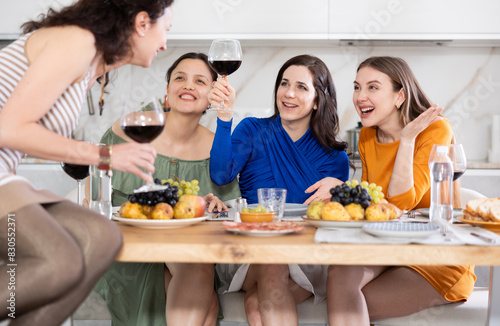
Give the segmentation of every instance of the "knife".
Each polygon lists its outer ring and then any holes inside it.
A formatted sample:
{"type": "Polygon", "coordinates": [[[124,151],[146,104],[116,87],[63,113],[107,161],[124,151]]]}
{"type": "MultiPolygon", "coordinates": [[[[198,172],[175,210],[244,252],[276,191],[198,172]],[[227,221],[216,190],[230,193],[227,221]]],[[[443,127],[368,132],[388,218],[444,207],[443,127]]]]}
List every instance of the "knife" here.
{"type": "Polygon", "coordinates": [[[496,239],[494,239],[487,237],[483,235],[477,234],[478,233],[471,232],[470,235],[477,237],[481,239],[486,242],[491,243],[496,243],[496,239]]]}

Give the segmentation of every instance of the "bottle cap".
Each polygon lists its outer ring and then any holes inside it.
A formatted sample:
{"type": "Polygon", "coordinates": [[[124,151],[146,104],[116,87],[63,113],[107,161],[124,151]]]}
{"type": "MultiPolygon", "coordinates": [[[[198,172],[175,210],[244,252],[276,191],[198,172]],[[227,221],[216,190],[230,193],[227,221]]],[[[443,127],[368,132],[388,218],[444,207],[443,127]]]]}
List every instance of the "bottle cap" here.
{"type": "Polygon", "coordinates": [[[437,154],[448,154],[448,147],[446,146],[437,146],[436,151],[437,154]]]}
{"type": "Polygon", "coordinates": [[[246,203],[246,199],[244,198],[237,198],[236,201],[236,203],[246,203]]]}

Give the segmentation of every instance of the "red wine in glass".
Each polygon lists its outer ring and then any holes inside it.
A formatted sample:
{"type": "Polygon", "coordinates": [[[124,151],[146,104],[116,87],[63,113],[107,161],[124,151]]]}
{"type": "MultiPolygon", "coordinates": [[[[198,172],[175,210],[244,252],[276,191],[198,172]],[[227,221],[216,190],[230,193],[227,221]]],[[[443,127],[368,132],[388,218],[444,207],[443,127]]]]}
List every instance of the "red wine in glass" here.
{"type": "MultiPolygon", "coordinates": [[[[124,102],[122,108],[122,112],[120,122],[121,127],[125,134],[134,141],[140,143],[150,143],[162,133],[165,125],[165,113],[157,98],[153,96],[150,96],[143,100],[139,100],[129,99],[124,102]]],[[[153,190],[158,187],[152,182],[148,182],[145,188],[145,191],[153,190]]],[[[152,175],[148,172],[150,176],[152,175]]]]}
{"type": "Polygon", "coordinates": [[[209,62],[211,66],[218,74],[222,76],[226,76],[231,74],[237,70],[241,65],[242,60],[214,60],[209,62]]]}
{"type": "Polygon", "coordinates": [[[135,141],[139,143],[149,143],[158,137],[161,133],[164,128],[164,125],[147,125],[145,126],[124,126],[123,129],[126,135],[135,141]]]}
{"type": "MultiPolygon", "coordinates": [[[[224,78],[233,73],[240,67],[242,60],[242,53],[239,41],[235,39],[215,39],[212,43],[208,55],[208,59],[211,66],[220,76],[224,78]]],[[[222,111],[226,110],[224,106],[223,100],[219,108],[212,107],[208,110],[222,111]]]]}
{"type": "Polygon", "coordinates": [[[453,181],[455,181],[462,176],[465,172],[466,171],[454,171],[453,174],[453,181]]]}
{"type": "Polygon", "coordinates": [[[80,204],[81,182],[84,179],[89,176],[89,165],[81,165],[62,162],[61,161],[61,165],[64,172],[77,181],[77,201],[76,199],[77,204],[80,204]]]}

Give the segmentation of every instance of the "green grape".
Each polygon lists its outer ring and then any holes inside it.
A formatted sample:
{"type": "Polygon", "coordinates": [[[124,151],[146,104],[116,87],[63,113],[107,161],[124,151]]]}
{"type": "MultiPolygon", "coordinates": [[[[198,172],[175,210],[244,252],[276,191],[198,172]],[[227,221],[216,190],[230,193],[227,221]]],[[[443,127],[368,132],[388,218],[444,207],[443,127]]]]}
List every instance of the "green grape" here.
{"type": "Polygon", "coordinates": [[[361,185],[364,189],[368,189],[369,183],[367,181],[363,181],[362,180],[361,185]]]}
{"type": "Polygon", "coordinates": [[[166,180],[166,182],[170,183],[172,186],[174,182],[174,180],[170,178],[166,180]]]}
{"type": "Polygon", "coordinates": [[[199,181],[195,179],[196,180],[192,180],[191,183],[193,187],[195,187],[199,185],[199,181]]]}
{"type": "Polygon", "coordinates": [[[192,183],[190,182],[185,182],[184,187],[187,188],[191,188],[192,187],[192,183]]]}
{"type": "Polygon", "coordinates": [[[193,194],[192,192],[193,195],[198,195],[198,192],[193,190],[193,194]]]}
{"type": "Polygon", "coordinates": [[[174,186],[176,186],[180,188],[179,185],[180,187],[179,182],[175,181],[171,184],[174,186]]]}
{"type": "Polygon", "coordinates": [[[180,187],[177,193],[179,196],[180,198],[184,193],[184,192],[180,187]]]}
{"type": "Polygon", "coordinates": [[[199,192],[200,191],[200,187],[196,185],[192,187],[193,191],[199,192]]]}
{"type": "Polygon", "coordinates": [[[359,184],[358,180],[355,179],[351,181],[351,187],[354,188],[359,184]]]}
{"type": "Polygon", "coordinates": [[[347,181],[344,183],[350,187],[352,187],[351,184],[351,182],[349,181],[347,181]]]}
{"type": "Polygon", "coordinates": [[[193,193],[193,190],[190,188],[185,188],[184,190],[185,194],[190,195],[194,194],[193,193]]]}

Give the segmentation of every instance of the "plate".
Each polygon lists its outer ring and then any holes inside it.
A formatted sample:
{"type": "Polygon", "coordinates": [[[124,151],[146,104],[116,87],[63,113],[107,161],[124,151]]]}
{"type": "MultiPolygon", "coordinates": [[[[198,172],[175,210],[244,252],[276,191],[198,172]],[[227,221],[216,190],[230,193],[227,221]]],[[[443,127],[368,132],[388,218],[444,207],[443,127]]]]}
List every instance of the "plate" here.
{"type": "Polygon", "coordinates": [[[178,219],[164,220],[142,219],[137,219],[123,218],[114,213],[113,220],[121,222],[130,225],[143,228],[161,229],[165,229],[186,227],[206,220],[210,216],[206,215],[201,217],[189,219],[178,219]]]}
{"type": "Polygon", "coordinates": [[[304,221],[317,227],[328,228],[361,228],[362,226],[366,224],[378,223],[387,222],[385,221],[369,221],[365,220],[353,221],[341,221],[323,220],[313,219],[307,218],[307,215],[303,215],[302,218],[304,221]]]}
{"type": "Polygon", "coordinates": [[[305,227],[293,222],[274,222],[252,223],[242,223],[225,221],[222,224],[228,232],[249,236],[260,237],[268,237],[285,235],[287,234],[301,232],[305,227]],[[279,227],[279,229],[267,229],[267,227],[279,227]]]}
{"type": "Polygon", "coordinates": [[[401,237],[405,238],[412,237],[426,237],[440,232],[440,227],[433,224],[425,223],[403,222],[384,222],[380,223],[375,223],[365,224],[362,228],[362,230],[370,234],[381,237],[401,237]]]}
{"type": "MultiPolygon", "coordinates": [[[[422,208],[420,209],[414,210],[419,213],[423,216],[429,217],[429,208],[422,208]]],[[[465,214],[463,214],[463,209],[459,208],[454,208],[453,211],[453,217],[461,216],[465,214]]]]}
{"type": "MultiPolygon", "coordinates": [[[[309,205],[294,203],[285,203],[284,213],[283,216],[300,216],[304,214],[306,214],[308,206],[309,205]]],[[[258,206],[260,204],[252,204],[248,205],[248,208],[254,208],[258,206]]]]}
{"type": "Polygon", "coordinates": [[[457,217],[456,219],[464,223],[469,224],[475,226],[484,227],[482,228],[493,230],[500,230],[500,223],[498,222],[475,221],[464,218],[466,217],[464,216],[460,216],[462,217],[457,217]]]}

